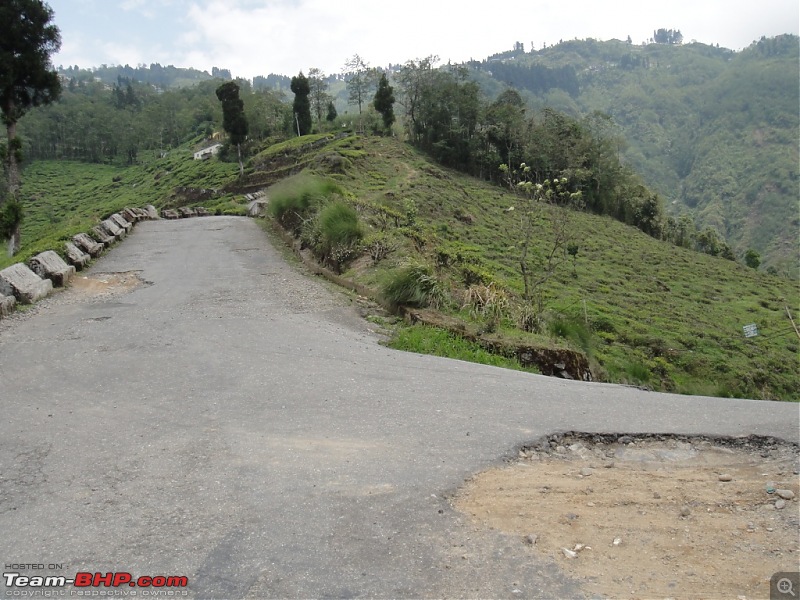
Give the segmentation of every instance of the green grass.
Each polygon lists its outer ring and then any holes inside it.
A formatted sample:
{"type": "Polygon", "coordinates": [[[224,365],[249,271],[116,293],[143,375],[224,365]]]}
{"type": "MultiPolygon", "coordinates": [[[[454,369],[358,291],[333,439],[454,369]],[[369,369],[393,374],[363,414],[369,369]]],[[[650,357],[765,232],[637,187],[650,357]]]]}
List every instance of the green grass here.
{"type": "MultiPolygon", "coordinates": [[[[800,308],[800,289],[797,282],[755,271],[743,265],[673,246],[609,218],[575,212],[570,215],[572,236],[579,249],[574,266],[569,258],[543,289],[546,327],[542,335],[505,331],[519,341],[565,345],[587,353],[601,379],[645,385],[657,390],[800,401],[798,341],[784,310],[788,304],[797,319],[800,308]],[[757,322],[761,336],[745,340],[742,325],[757,322]]],[[[352,269],[347,275],[376,288],[411,260],[428,265],[455,306],[459,308],[468,276],[490,278],[517,300],[522,294],[522,283],[519,268],[519,212],[505,210],[520,203],[516,197],[503,189],[434,165],[411,147],[387,138],[362,138],[359,143],[369,158],[354,161],[348,173],[333,175],[348,197],[363,208],[361,217],[373,233],[382,231],[398,243],[394,252],[366,268],[352,269]],[[377,207],[403,215],[410,201],[418,208],[413,227],[400,226],[380,215],[377,207]]],[[[544,252],[549,229],[544,227],[534,242],[533,252],[544,252]]]]}
{"type": "MultiPolygon", "coordinates": [[[[519,271],[519,223],[518,198],[500,188],[434,165],[424,155],[392,138],[348,138],[312,148],[295,139],[286,145],[298,148],[298,161],[311,166],[305,176],[316,176],[322,198],[332,194],[356,209],[365,240],[378,241],[389,250],[371,261],[369,245],[363,244],[363,258],[349,262],[345,276],[377,290],[387,281],[400,277],[409,264],[416,264],[436,282],[437,304],[449,313],[469,321],[471,311],[463,309],[466,289],[471,281],[491,282],[506,293],[512,306],[497,325],[497,334],[522,345],[566,347],[586,353],[599,379],[682,393],[800,401],[799,342],[784,311],[788,304],[797,321],[800,311],[799,282],[757,272],[743,265],[672,246],[611,219],[577,212],[571,214],[570,232],[579,249],[574,266],[569,258],[542,290],[544,327],[532,334],[515,328],[522,283],[519,271]],[[327,172],[317,154],[334,151],[351,151],[351,164],[345,171],[327,172]],[[757,338],[744,339],[741,326],[756,322],[761,333],[757,338]]],[[[188,149],[129,168],[62,162],[34,162],[23,173],[27,215],[23,225],[23,260],[40,249],[57,248],[63,238],[88,229],[97,219],[126,206],[169,205],[180,200],[172,195],[177,187],[218,188],[236,179],[236,164],[191,160],[188,149]]],[[[456,355],[456,343],[427,332],[416,342],[396,341],[412,349],[483,362],[490,359],[456,355]]],[[[213,198],[220,210],[240,211],[242,207],[231,195],[213,198]]],[[[543,253],[549,232],[547,225],[538,232],[530,252],[543,253]]],[[[293,177],[283,185],[288,189],[304,179],[293,177]]],[[[280,184],[270,191],[273,204],[281,189],[280,184]]],[[[3,255],[0,268],[10,263],[3,255]]],[[[486,325],[476,318],[475,328],[486,325]]],[[[397,295],[394,302],[409,302],[397,295]]]]}
{"type": "Polygon", "coordinates": [[[244,214],[245,207],[238,204],[231,195],[222,193],[203,202],[184,202],[174,195],[176,188],[219,189],[237,177],[238,165],[213,160],[195,161],[189,148],[171,151],[165,158],[145,157],[140,165],[123,167],[67,161],[38,161],[26,166],[22,174],[22,195],[24,214],[21,230],[22,246],[20,253],[10,259],[4,252],[0,257],[0,268],[19,262],[47,249],[62,250],[63,242],[75,234],[87,231],[101,219],[127,206],[141,207],[151,203],[157,207],[190,204],[204,205],[213,212],[219,209],[222,214],[244,214]]]}
{"type": "Polygon", "coordinates": [[[522,367],[518,361],[490,353],[477,344],[439,328],[418,325],[400,327],[388,345],[395,349],[450,358],[500,367],[531,372],[536,370],[522,367]]]}

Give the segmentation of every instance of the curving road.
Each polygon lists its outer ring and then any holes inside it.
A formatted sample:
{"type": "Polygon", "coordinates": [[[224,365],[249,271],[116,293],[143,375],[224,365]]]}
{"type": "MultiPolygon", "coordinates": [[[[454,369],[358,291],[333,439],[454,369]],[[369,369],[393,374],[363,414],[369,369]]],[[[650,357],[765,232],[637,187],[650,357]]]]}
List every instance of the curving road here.
{"type": "Polygon", "coordinates": [[[562,429],[607,432],[671,432],[728,435],[758,433],[798,441],[798,404],[689,397],[644,392],[620,386],[572,382],[386,349],[353,310],[346,298],[287,264],[252,220],[216,217],[140,223],[128,239],[94,264],[92,272],[138,271],[150,284],[113,298],[82,298],[70,289],[32,311],[0,324],[0,557],[7,568],[44,563],[45,571],[27,571],[27,575],[71,575],[82,571],[189,577],[188,597],[241,598],[293,597],[582,597],[580,583],[566,578],[553,563],[539,562],[516,538],[477,530],[451,508],[447,498],[471,474],[497,463],[521,444],[562,429]]]}

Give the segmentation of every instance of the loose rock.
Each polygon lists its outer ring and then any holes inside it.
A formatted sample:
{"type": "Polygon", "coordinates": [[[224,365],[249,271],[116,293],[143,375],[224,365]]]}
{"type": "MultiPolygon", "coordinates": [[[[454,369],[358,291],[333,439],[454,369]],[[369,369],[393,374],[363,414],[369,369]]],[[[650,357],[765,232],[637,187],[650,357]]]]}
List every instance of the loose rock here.
{"type": "Polygon", "coordinates": [[[562,553],[563,553],[565,557],[574,559],[578,556],[577,552],[571,550],[567,548],[562,548],[562,553]]]}
{"type": "Polygon", "coordinates": [[[785,489],[777,489],[775,493],[781,498],[785,500],[789,500],[794,499],[795,495],[793,491],[785,489]]]}
{"type": "Polygon", "coordinates": [[[732,475],[725,473],[727,474],[720,474],[718,478],[720,482],[729,482],[733,479],[732,475]]]}
{"type": "Polygon", "coordinates": [[[580,470],[580,474],[584,477],[587,477],[592,475],[594,473],[594,469],[592,468],[587,467],[580,470]]]}
{"type": "Polygon", "coordinates": [[[786,500],[782,499],[780,499],[775,502],[775,508],[779,510],[785,508],[786,504],[786,500]]]}
{"type": "Polygon", "coordinates": [[[691,509],[687,506],[683,506],[680,511],[680,515],[683,517],[688,517],[691,513],[691,509]]]}
{"type": "Polygon", "coordinates": [[[525,544],[530,545],[535,545],[537,541],[538,537],[536,534],[530,534],[526,536],[525,535],[524,540],[525,544]]]}

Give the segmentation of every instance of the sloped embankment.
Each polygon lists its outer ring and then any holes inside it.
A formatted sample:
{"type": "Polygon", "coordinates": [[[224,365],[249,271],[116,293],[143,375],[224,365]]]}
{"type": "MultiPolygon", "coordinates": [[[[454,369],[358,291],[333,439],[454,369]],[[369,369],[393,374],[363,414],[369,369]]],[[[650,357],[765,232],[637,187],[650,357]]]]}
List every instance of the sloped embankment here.
{"type": "Polygon", "coordinates": [[[391,138],[308,136],[265,150],[250,177],[253,182],[292,162],[295,170],[316,176],[334,188],[331,197],[319,199],[319,208],[333,199],[355,209],[362,234],[356,245],[316,253],[321,246],[316,209],[311,209],[290,228],[298,243],[337,276],[380,293],[381,299],[393,306],[398,305],[386,296],[387,282],[410,268],[424,278],[432,295],[423,301],[402,302],[412,319],[442,327],[502,355],[516,357],[521,364],[536,363],[544,373],[630,384],[657,390],[694,394],[798,401],[800,380],[795,364],[800,343],[786,315],[800,305],[798,283],[656,240],[635,229],[605,217],[548,206],[542,207],[529,251],[535,268],[551,249],[555,221],[567,228],[571,253],[562,252],[552,276],[538,286],[536,306],[522,303],[520,199],[498,186],[439,167],[411,147],[391,138]],[[755,322],[760,336],[745,339],[742,327],[755,322]]]}

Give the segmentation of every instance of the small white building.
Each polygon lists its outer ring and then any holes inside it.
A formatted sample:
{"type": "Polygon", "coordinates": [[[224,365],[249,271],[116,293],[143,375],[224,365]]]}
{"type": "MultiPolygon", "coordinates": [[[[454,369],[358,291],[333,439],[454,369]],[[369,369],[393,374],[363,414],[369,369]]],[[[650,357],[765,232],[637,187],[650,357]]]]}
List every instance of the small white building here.
{"type": "Polygon", "coordinates": [[[222,147],[222,143],[217,143],[198,151],[194,153],[194,160],[206,160],[219,153],[219,151],[222,147]]]}

